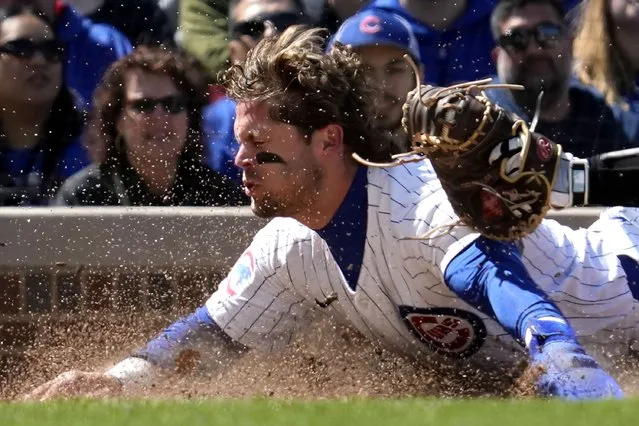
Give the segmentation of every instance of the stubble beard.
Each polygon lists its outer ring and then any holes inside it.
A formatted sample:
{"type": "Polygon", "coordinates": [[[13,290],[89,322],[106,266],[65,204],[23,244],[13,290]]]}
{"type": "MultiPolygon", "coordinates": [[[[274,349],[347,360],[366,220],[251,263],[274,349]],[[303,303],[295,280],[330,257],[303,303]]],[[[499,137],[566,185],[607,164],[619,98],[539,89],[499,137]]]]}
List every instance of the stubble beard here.
{"type": "Polygon", "coordinates": [[[526,90],[520,91],[516,90],[511,92],[515,100],[525,111],[531,115],[535,113],[539,95],[543,90],[543,96],[541,100],[541,108],[545,109],[554,105],[561,99],[564,90],[568,80],[562,76],[555,65],[550,62],[549,65],[554,73],[545,79],[529,75],[525,69],[526,63],[523,64],[518,76],[510,79],[516,84],[520,84],[524,86],[526,90]]]}
{"type": "Polygon", "coordinates": [[[279,193],[267,193],[261,198],[259,202],[252,198],[251,201],[251,209],[256,216],[262,218],[287,217],[297,217],[303,212],[308,210],[314,203],[323,179],[323,174],[319,168],[313,166],[313,169],[305,173],[303,180],[297,188],[293,188],[290,192],[283,191],[279,193]]]}

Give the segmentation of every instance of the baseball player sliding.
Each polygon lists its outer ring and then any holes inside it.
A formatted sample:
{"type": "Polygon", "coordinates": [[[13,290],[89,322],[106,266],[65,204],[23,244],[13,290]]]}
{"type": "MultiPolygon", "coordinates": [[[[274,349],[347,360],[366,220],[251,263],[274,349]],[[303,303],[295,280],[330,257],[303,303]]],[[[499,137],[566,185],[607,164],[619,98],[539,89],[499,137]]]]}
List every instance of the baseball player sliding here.
{"type": "MultiPolygon", "coordinates": [[[[534,219],[545,211],[548,201],[512,207],[513,188],[496,179],[480,181],[478,199],[485,203],[473,210],[449,193],[451,178],[464,186],[463,169],[449,172],[466,148],[432,155],[435,165],[421,154],[433,154],[432,146],[464,135],[464,126],[455,128],[455,114],[467,111],[452,97],[441,103],[415,99],[417,91],[410,96],[404,120],[416,135],[414,161],[390,167],[369,167],[354,159],[376,164],[393,160],[385,151],[384,134],[373,126],[375,102],[359,57],[338,43],[326,54],[321,30],[292,27],[278,36],[263,39],[250,53],[245,64],[231,67],[223,77],[228,92],[238,103],[235,130],[240,146],[235,162],[243,171],[244,186],[255,215],[272,219],[257,235],[207,302],[193,313],[178,320],[143,347],[105,372],[67,372],[32,391],[26,398],[38,400],[75,395],[113,394],[129,386],[152,383],[158,372],[172,370],[184,356],[214,357],[226,350],[256,349],[273,352],[287,345],[296,331],[305,329],[315,314],[329,313],[352,324],[365,335],[395,350],[421,359],[463,362],[506,363],[526,357],[537,372],[538,395],[571,399],[615,398],[624,396],[617,382],[603,369],[596,352],[627,350],[639,331],[639,269],[638,264],[639,215],[633,209],[609,208],[590,229],[574,231],[551,220],[534,219]],[[512,218],[503,216],[510,229],[497,229],[495,218],[506,211],[526,221],[529,227],[514,226],[512,218]],[[442,119],[449,128],[427,128],[442,119]],[[440,104],[445,114],[430,122],[440,104]],[[455,210],[465,213],[463,224],[455,210]],[[436,171],[444,176],[444,189],[436,171]],[[474,221],[468,212],[479,212],[474,221]]],[[[513,177],[536,177],[521,186],[549,197],[551,167],[525,172],[533,160],[512,152],[532,152],[530,140],[540,140],[520,125],[509,127],[505,148],[485,149],[487,163],[513,177]],[[520,158],[521,167],[515,168],[513,158],[520,158]]],[[[557,161],[559,151],[543,142],[536,161],[557,161]]],[[[492,123],[504,124],[490,117],[475,139],[480,142],[492,123]]],[[[476,128],[479,121],[469,117],[465,125],[476,128]]]]}

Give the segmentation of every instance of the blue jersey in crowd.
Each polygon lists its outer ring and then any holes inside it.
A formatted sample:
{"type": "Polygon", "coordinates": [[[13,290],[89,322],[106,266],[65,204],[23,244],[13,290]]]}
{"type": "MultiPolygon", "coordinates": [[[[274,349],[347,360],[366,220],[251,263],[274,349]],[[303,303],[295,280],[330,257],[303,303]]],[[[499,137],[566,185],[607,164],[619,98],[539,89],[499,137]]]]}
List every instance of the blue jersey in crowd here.
{"type": "Polygon", "coordinates": [[[92,95],[107,68],[114,62],[132,51],[131,43],[127,38],[114,28],[105,24],[97,24],[79,14],[71,6],[64,6],[57,18],[55,30],[58,38],[66,45],[65,79],[68,87],[78,94],[87,106],[91,104],[92,95]]]}
{"type": "MultiPolygon", "coordinates": [[[[452,23],[450,27],[442,31],[432,29],[409,14],[401,5],[399,0],[372,0],[362,9],[382,9],[396,13],[405,18],[411,25],[420,45],[421,53],[421,58],[425,66],[426,79],[428,83],[438,85],[448,85],[456,83],[484,78],[495,73],[495,67],[491,57],[491,52],[495,45],[490,26],[490,16],[497,0],[468,0],[467,10],[452,23]]],[[[579,0],[568,0],[564,2],[567,11],[578,4],[579,0]]]]}
{"type": "Polygon", "coordinates": [[[230,178],[237,183],[241,183],[241,170],[234,163],[234,159],[238,149],[238,145],[235,140],[233,127],[235,118],[235,109],[236,105],[234,101],[227,97],[223,97],[205,107],[203,114],[203,120],[205,159],[205,164],[217,172],[230,178]]]}

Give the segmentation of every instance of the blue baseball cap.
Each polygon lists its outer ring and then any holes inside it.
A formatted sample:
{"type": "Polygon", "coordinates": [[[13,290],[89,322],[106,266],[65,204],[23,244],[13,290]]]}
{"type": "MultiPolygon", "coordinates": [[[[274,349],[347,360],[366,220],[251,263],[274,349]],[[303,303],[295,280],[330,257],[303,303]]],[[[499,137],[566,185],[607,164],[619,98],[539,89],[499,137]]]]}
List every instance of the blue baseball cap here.
{"type": "Polygon", "coordinates": [[[385,45],[397,47],[409,53],[417,63],[421,63],[421,56],[418,41],[410,24],[406,19],[399,15],[394,13],[381,10],[365,10],[350,17],[343,22],[336,33],[332,38],[328,47],[330,49],[335,41],[354,47],[358,47],[374,45],[385,45]]]}

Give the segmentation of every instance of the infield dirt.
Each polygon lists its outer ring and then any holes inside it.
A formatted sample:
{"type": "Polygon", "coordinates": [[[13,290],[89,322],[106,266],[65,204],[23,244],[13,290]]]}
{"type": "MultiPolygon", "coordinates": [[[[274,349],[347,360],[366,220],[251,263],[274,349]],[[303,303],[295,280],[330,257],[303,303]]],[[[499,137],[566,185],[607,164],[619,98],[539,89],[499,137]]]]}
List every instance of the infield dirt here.
{"type": "MultiPolygon", "coordinates": [[[[151,398],[240,398],[256,396],[303,399],[338,398],[352,396],[391,397],[418,396],[461,397],[495,396],[502,397],[531,395],[532,388],[526,374],[522,376],[523,366],[512,371],[486,371],[470,366],[461,369],[434,363],[417,363],[389,352],[368,341],[356,331],[329,319],[320,319],[301,335],[284,352],[267,355],[252,350],[241,356],[226,357],[218,356],[219,364],[202,371],[171,374],[145,390],[129,391],[123,396],[151,398]]],[[[79,323],[50,323],[43,320],[39,337],[27,353],[29,364],[15,372],[1,384],[0,398],[11,400],[63,372],[71,369],[97,371],[105,369],[137,348],[177,316],[171,315],[163,317],[125,313],[98,314],[79,323]]],[[[639,366],[634,362],[629,362],[612,373],[621,381],[627,393],[636,395],[639,366]]]]}

